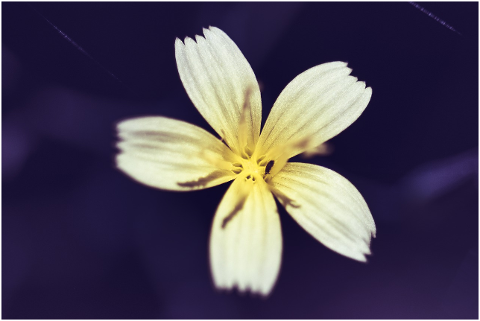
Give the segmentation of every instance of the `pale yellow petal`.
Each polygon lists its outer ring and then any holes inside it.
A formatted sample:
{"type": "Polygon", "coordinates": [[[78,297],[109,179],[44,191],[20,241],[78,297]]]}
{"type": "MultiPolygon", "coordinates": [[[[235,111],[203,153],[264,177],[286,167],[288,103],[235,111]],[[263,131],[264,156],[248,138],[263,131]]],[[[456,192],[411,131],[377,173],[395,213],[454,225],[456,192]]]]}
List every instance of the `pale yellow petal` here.
{"type": "Polygon", "coordinates": [[[117,146],[121,151],[116,159],[117,167],[139,182],[149,186],[167,190],[186,191],[206,188],[218,185],[233,179],[235,174],[230,170],[234,155],[222,142],[206,131],[194,125],[180,121],[163,117],[145,117],[126,120],[118,124],[118,134],[121,139],[117,146]]]}
{"type": "Polygon", "coordinates": [[[259,156],[276,149],[275,153],[287,153],[287,159],[307,150],[314,148],[340,133],[357,119],[366,107],[371,97],[371,88],[365,88],[365,82],[357,82],[357,78],[349,76],[351,69],[343,62],[331,62],[314,67],[297,76],[282,92],[275,103],[262,131],[258,148],[259,156]]]}
{"type": "Polygon", "coordinates": [[[234,42],[221,30],[213,26],[208,29],[204,29],[205,38],[200,36],[195,37],[196,41],[187,37],[184,44],[177,38],[175,44],[175,52],[178,70],[183,84],[191,100],[201,114],[213,128],[226,142],[235,151],[239,152],[246,147],[242,145],[248,144],[252,150],[258,139],[261,120],[261,97],[258,83],[248,62],[234,42]],[[245,128],[241,134],[240,125],[243,114],[245,128]],[[239,138],[246,138],[241,144],[239,138]]]}
{"type": "Polygon", "coordinates": [[[240,175],[232,184],[221,201],[214,218],[210,240],[210,261],[214,282],[217,288],[224,289],[231,289],[236,286],[240,292],[249,291],[266,296],[270,293],[278,275],[281,263],[282,243],[281,227],[276,205],[273,196],[265,182],[259,176],[254,182],[240,175]]]}
{"type": "Polygon", "coordinates": [[[343,255],[359,261],[366,261],[365,255],[371,253],[369,248],[371,236],[375,236],[376,230],[374,221],[367,205],[359,191],[344,177],[326,168],[311,164],[297,163],[287,163],[285,167],[273,177],[270,183],[273,192],[284,206],[289,214],[308,232],[315,238],[329,248],[343,255]]]}

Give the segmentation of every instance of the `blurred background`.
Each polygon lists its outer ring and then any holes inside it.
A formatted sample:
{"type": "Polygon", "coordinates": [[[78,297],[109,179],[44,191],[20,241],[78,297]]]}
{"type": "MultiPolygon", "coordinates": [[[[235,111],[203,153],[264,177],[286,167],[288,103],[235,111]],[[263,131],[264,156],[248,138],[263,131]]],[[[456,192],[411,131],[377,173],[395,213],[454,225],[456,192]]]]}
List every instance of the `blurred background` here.
{"type": "Polygon", "coordinates": [[[420,3],[425,12],[408,3],[14,3],[3,3],[2,15],[2,318],[349,318],[478,318],[478,3],[420,3]],[[348,62],[354,74],[373,88],[373,97],[366,111],[352,126],[330,141],[335,151],[330,156],[312,158],[307,161],[331,168],[352,181],[368,202],[378,229],[368,264],[359,263],[332,252],[309,236],[282,208],[280,212],[284,242],[283,261],[279,279],[268,300],[245,294],[219,292],[213,287],[208,264],[208,239],[213,215],[229,184],[191,193],[164,192],[138,184],[115,168],[115,123],[130,117],[161,115],[188,121],[213,132],[191,103],[178,76],[174,54],[174,38],[192,37],[210,25],[219,27],[233,39],[250,62],[262,87],[263,121],[280,92],[296,75],[320,63],[339,60],[348,62]],[[428,11],[444,21],[429,17],[428,11]]]}

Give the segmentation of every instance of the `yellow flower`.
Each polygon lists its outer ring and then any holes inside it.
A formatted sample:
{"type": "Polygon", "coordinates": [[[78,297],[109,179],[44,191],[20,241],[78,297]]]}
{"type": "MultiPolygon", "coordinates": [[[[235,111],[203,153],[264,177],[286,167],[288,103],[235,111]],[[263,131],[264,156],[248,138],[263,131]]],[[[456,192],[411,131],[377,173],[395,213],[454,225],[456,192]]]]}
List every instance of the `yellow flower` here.
{"type": "Polygon", "coordinates": [[[313,150],[345,129],[359,117],[369,102],[372,91],[356,78],[349,75],[351,71],[343,61],[322,64],[305,71],[288,84],[276,101],[261,133],[261,101],[259,85],[249,64],[233,41],[219,28],[204,29],[204,37],[186,38],[183,44],[177,37],[175,44],[176,61],[181,80],[193,104],[222,139],[218,139],[208,132],[192,124],[163,117],[147,117],[126,120],[118,124],[120,153],[117,157],[117,167],[139,182],[160,189],[178,191],[188,191],[208,188],[233,180],[215,213],[210,238],[210,265],[216,288],[230,289],[236,286],[240,291],[249,291],[266,295],[270,293],[279,273],[282,251],[282,238],[280,222],[274,195],[296,221],[311,235],[330,249],[355,260],[366,261],[372,235],[375,236],[375,224],[363,197],[349,181],[337,173],[317,165],[287,162],[289,158],[304,152],[313,150]]]}

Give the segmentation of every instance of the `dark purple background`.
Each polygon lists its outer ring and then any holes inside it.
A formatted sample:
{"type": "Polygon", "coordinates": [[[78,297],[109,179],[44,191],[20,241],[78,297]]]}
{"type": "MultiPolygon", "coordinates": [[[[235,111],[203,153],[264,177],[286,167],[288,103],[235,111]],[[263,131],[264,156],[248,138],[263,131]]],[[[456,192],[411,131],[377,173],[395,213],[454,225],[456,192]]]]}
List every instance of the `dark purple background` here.
{"type": "Polygon", "coordinates": [[[459,31],[460,36],[408,3],[35,3],[2,3],[2,163],[3,185],[2,228],[2,318],[478,318],[478,3],[465,3],[425,3],[421,4],[459,31]],[[223,29],[241,48],[263,86],[264,120],[279,93],[296,75],[315,65],[336,60],[348,61],[353,73],[373,88],[373,98],[363,115],[349,128],[331,141],[336,151],[330,156],[314,158],[309,161],[335,170],[352,181],[363,194],[372,211],[378,230],[369,264],[361,264],[330,251],[304,232],[282,208],[280,212],[284,240],[283,265],[272,295],[266,300],[234,293],[220,293],[213,288],[208,265],[208,237],[213,214],[229,184],[193,193],[164,192],[140,185],[114,168],[115,123],[125,118],[149,115],[162,115],[182,119],[212,131],[190,102],[178,77],[174,55],[174,38],[197,35],[210,25],[223,29]],[[65,40],[41,15],[42,14],[99,62],[99,65],[65,40]]]}

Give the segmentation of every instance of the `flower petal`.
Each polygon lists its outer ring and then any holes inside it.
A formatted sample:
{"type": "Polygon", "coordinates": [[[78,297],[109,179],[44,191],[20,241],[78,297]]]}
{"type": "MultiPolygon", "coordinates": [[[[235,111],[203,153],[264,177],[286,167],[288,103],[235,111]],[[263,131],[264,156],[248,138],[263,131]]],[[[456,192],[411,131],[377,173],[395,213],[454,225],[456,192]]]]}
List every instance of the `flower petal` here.
{"type": "Polygon", "coordinates": [[[130,119],[118,124],[119,137],[123,140],[116,145],[122,152],[116,157],[117,167],[139,182],[157,188],[169,190],[184,191],[207,188],[218,185],[233,179],[236,175],[229,169],[234,156],[227,146],[208,132],[194,125],[180,121],[163,117],[146,117],[142,118],[130,119]]]}
{"type": "Polygon", "coordinates": [[[250,179],[246,179],[244,175],[240,175],[232,184],[221,201],[214,218],[210,240],[210,261],[214,282],[217,288],[224,289],[230,289],[236,286],[241,292],[249,290],[254,293],[259,293],[266,296],[270,293],[277,278],[281,264],[282,242],[281,227],[276,205],[272,194],[261,177],[254,182],[250,179]]]}
{"type": "Polygon", "coordinates": [[[244,149],[246,143],[253,150],[260,134],[260,125],[262,114],[262,107],[259,86],[252,69],[240,50],[237,46],[224,32],[217,28],[211,27],[203,30],[205,37],[195,36],[196,42],[190,38],[185,38],[185,45],[178,37],[175,42],[175,55],[180,78],[191,100],[200,113],[214,129],[226,142],[237,153],[244,149]],[[245,142],[239,142],[245,135],[245,142]],[[246,127],[242,130],[241,122],[246,127]]]}
{"type": "Polygon", "coordinates": [[[366,107],[371,97],[371,88],[365,88],[365,82],[357,82],[357,78],[349,76],[351,69],[343,62],[332,62],[316,66],[302,73],[287,85],[276,101],[262,131],[259,141],[260,155],[276,149],[278,153],[288,153],[287,159],[319,145],[340,133],[357,119],[366,107]],[[290,144],[291,148],[284,148],[290,144]]]}
{"type": "Polygon", "coordinates": [[[366,261],[365,255],[370,253],[369,247],[371,238],[376,232],[375,224],[367,205],[358,190],[344,177],[326,168],[315,165],[302,163],[288,163],[270,182],[273,193],[285,207],[288,213],[308,232],[315,238],[329,248],[343,255],[359,261],[366,261]]]}
{"type": "Polygon", "coordinates": [[[208,29],[204,29],[205,38],[197,35],[196,42],[192,39],[187,37],[184,44],[177,38],[175,44],[175,52],[178,70],[183,84],[191,100],[201,114],[213,128],[236,153],[246,148],[239,143],[239,138],[243,138],[240,126],[242,118],[245,126],[244,134],[248,136],[242,145],[248,143],[252,151],[259,137],[261,118],[261,97],[258,83],[248,62],[234,42],[221,30],[213,26],[208,29]]]}

